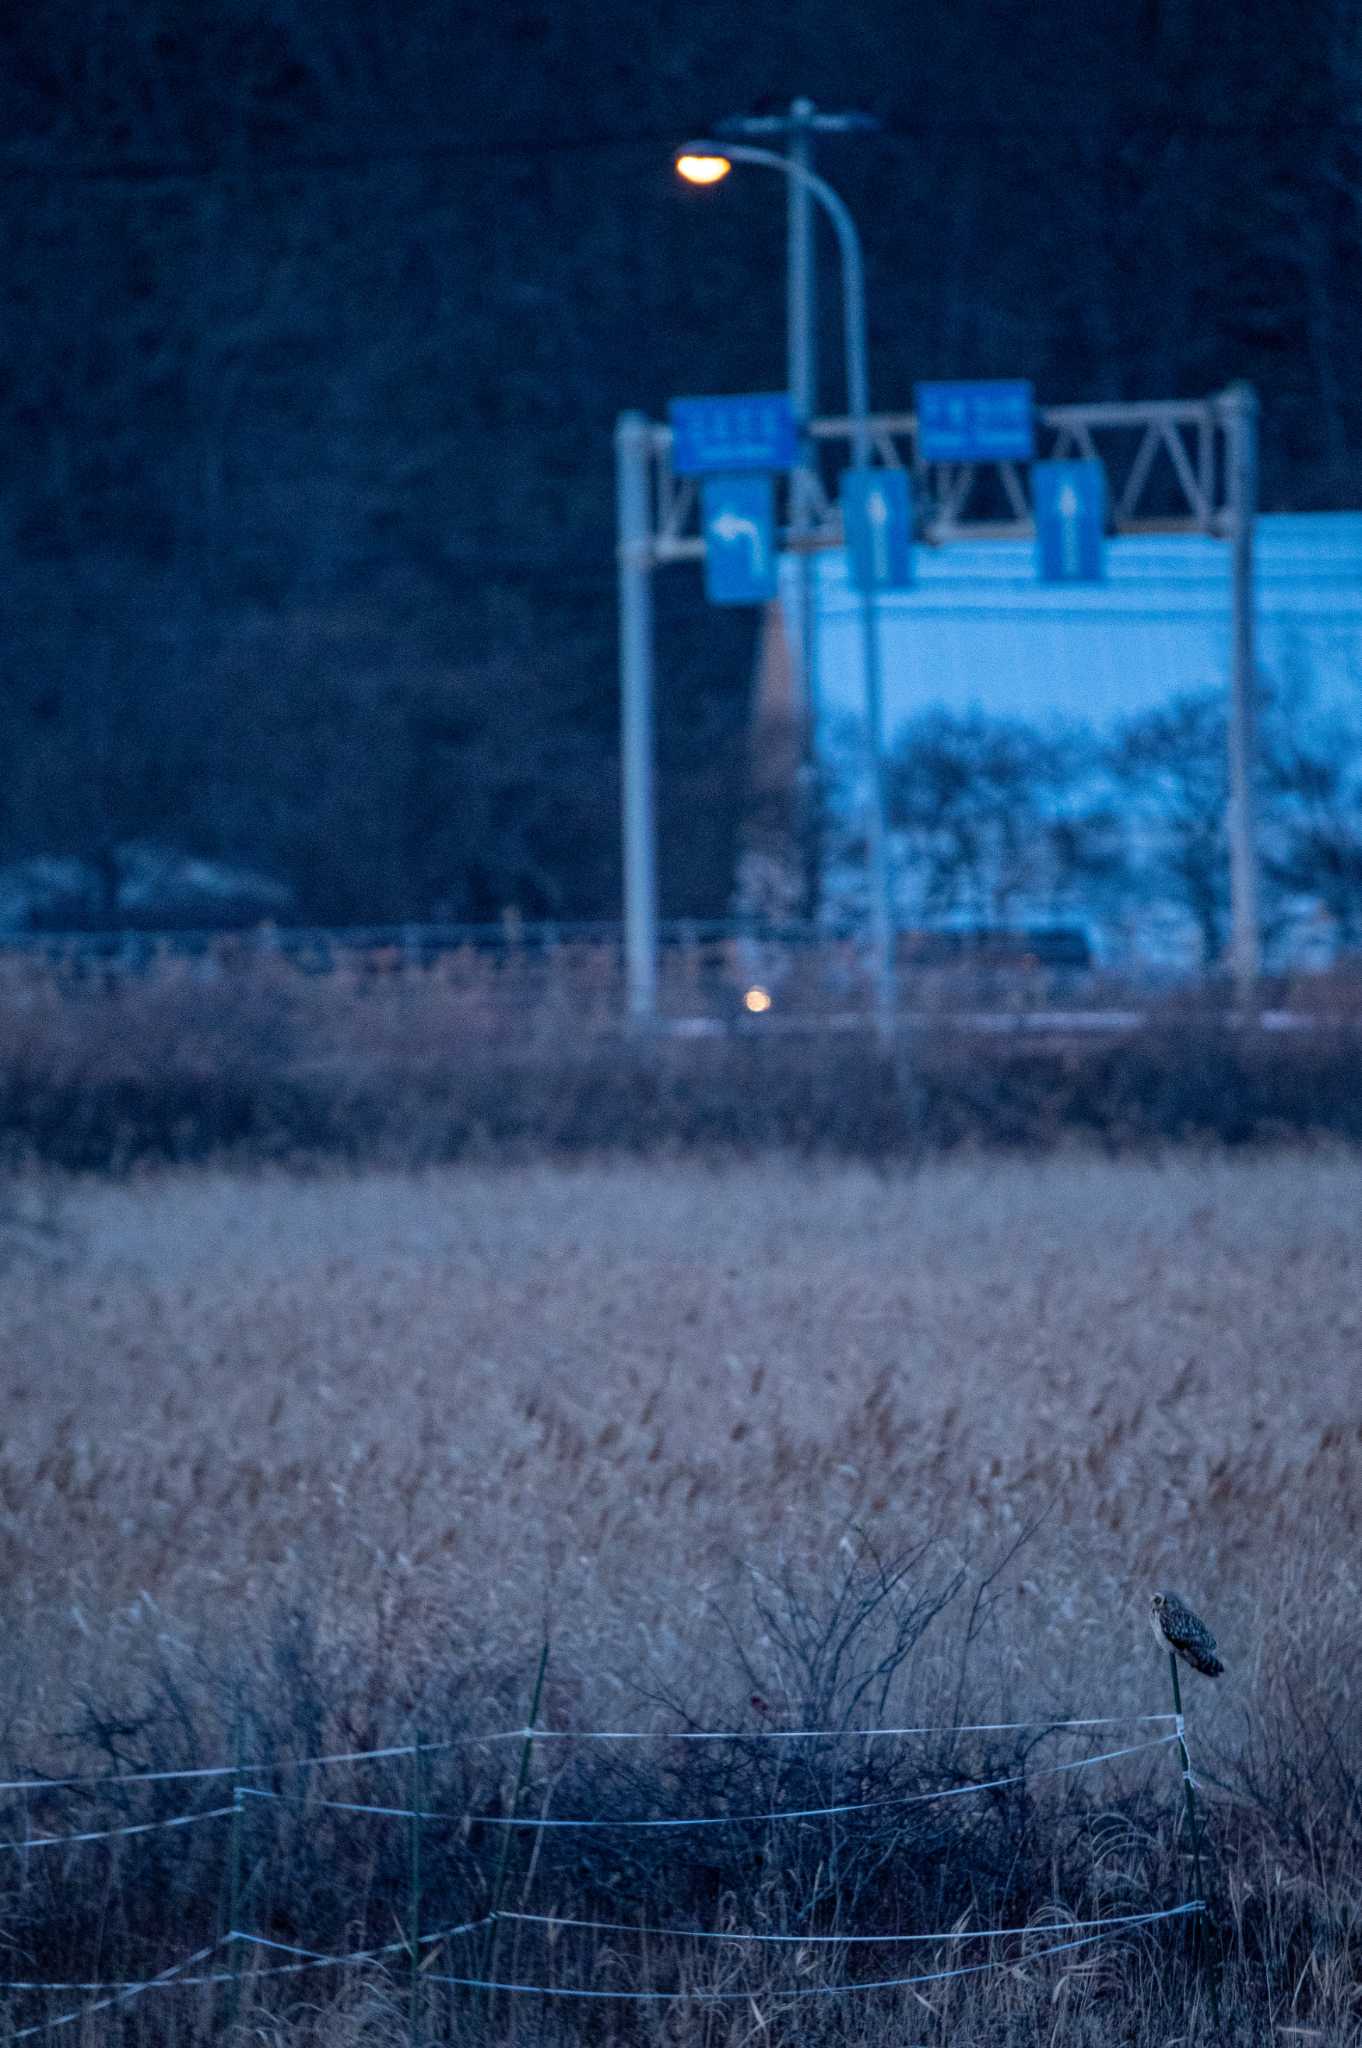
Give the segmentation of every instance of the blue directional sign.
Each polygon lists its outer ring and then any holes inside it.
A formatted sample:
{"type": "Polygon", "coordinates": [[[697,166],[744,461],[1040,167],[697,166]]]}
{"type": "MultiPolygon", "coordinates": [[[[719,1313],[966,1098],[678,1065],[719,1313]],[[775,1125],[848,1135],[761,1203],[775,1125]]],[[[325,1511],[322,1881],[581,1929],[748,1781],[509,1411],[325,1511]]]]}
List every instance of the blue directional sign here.
{"type": "Polygon", "coordinates": [[[906,472],[889,468],[849,470],[842,475],[840,493],[844,535],[850,579],[857,589],[870,590],[906,588],[912,581],[912,501],[906,472]]]}
{"type": "Polygon", "coordinates": [[[683,475],[759,470],[790,470],[798,458],[798,433],[790,397],[784,392],[741,396],[671,399],[668,409],[673,433],[671,464],[674,474],[683,475]]]}
{"type": "Polygon", "coordinates": [[[1097,459],[1037,462],[1032,469],[1037,575],[1045,583],[1073,583],[1101,581],[1104,573],[1106,490],[1103,466],[1097,459]]]}
{"type": "Polygon", "coordinates": [[[705,580],[707,597],[715,604],[746,604],[762,602],[775,596],[777,589],[777,562],[774,483],[770,475],[744,476],[709,477],[701,485],[701,527],[705,542],[705,580]]]}
{"type": "Polygon", "coordinates": [[[918,455],[924,462],[954,462],[1029,460],[1034,453],[1033,394],[1029,380],[996,380],[977,382],[928,382],[915,385],[918,455]]]}

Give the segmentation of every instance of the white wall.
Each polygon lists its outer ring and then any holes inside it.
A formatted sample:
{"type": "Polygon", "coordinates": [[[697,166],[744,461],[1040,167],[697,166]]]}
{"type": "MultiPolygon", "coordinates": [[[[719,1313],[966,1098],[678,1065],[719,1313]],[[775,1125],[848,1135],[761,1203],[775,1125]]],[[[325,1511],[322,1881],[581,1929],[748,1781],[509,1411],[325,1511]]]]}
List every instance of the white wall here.
{"type": "MultiPolygon", "coordinates": [[[[1030,541],[973,541],[917,550],[915,587],[881,597],[887,737],[900,721],[932,706],[1021,718],[1037,724],[1078,721],[1105,727],[1185,690],[1213,687],[1228,677],[1229,548],[1201,535],[1114,539],[1107,548],[1107,580],[1100,586],[1063,589],[1036,582],[1030,541]]],[[[1264,515],[1257,528],[1259,664],[1271,679],[1304,664],[1318,690],[1362,704],[1362,514],[1264,515]]],[[[858,597],[847,585],[844,558],[838,551],[817,558],[819,621],[817,683],[819,711],[838,724],[861,712],[858,597]]],[[[794,590],[787,563],[786,604],[794,590]]]]}

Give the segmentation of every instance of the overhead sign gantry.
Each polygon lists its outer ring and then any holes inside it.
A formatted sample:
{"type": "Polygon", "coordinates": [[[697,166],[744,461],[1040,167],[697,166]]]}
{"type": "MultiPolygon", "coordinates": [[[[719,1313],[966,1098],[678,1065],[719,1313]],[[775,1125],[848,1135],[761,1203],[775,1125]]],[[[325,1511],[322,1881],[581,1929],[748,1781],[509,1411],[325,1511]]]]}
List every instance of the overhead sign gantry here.
{"type": "Polygon", "coordinates": [[[1060,583],[1100,579],[1106,534],[1183,533],[1219,537],[1230,549],[1229,810],[1232,969],[1242,993],[1249,993],[1260,972],[1259,909],[1252,781],[1254,734],[1253,531],[1257,492],[1257,401],[1243,383],[1204,399],[1036,407],[1023,379],[983,384],[918,386],[915,411],[869,416],[872,462],[852,489],[841,488],[857,423],[844,416],[813,419],[792,464],[781,393],[734,400],[676,400],[669,425],[626,412],[616,427],[627,973],[631,1016],[644,1024],[656,1014],[657,902],[653,777],[654,660],[651,582],[654,569],[678,562],[705,562],[710,595],[718,602],[759,602],[773,592],[776,548],[786,539],[802,550],[848,547],[852,577],[863,590],[902,588],[910,582],[914,506],[918,539],[928,545],[969,538],[1033,538],[1040,579],[1060,583]],[[738,483],[758,484],[761,494],[731,494],[738,483]]]}

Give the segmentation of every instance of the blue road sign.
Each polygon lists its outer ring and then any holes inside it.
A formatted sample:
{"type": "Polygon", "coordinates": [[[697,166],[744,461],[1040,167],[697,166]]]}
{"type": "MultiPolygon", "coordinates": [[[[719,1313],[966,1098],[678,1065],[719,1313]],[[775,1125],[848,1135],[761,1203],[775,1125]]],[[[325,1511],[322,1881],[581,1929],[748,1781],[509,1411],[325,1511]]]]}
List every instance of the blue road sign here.
{"type": "Polygon", "coordinates": [[[701,526],[705,542],[705,579],[707,596],[714,604],[745,604],[762,602],[775,596],[777,589],[777,562],[774,483],[769,475],[743,476],[707,477],[701,487],[701,526]]]}
{"type": "Polygon", "coordinates": [[[855,469],[843,473],[840,493],[849,575],[854,586],[862,590],[901,589],[912,583],[912,502],[907,474],[898,468],[855,469]]]}
{"type": "Polygon", "coordinates": [[[915,385],[918,454],[926,462],[1028,461],[1034,453],[1033,396],[1029,380],[997,380],[977,382],[928,382],[915,385]]]}
{"type": "Polygon", "coordinates": [[[1036,532],[1036,562],[1038,579],[1047,583],[1072,583],[1101,581],[1104,573],[1106,491],[1104,469],[1099,460],[1086,460],[1036,462],[1032,469],[1033,508],[1036,532]]]}
{"type": "Polygon", "coordinates": [[[798,435],[789,395],[784,392],[725,397],[682,398],[670,400],[668,410],[673,433],[671,465],[675,474],[683,475],[758,470],[790,470],[798,459],[798,435]]]}

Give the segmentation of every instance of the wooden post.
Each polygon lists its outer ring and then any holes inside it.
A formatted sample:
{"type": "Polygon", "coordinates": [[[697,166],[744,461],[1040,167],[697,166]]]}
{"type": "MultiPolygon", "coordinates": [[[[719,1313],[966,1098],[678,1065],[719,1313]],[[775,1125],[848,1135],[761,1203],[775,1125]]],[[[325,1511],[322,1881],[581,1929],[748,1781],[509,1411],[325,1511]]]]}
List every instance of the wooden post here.
{"type": "Polygon", "coordinates": [[[1176,1654],[1170,1651],[1169,1661],[1175,1711],[1178,1746],[1182,1769],[1186,1820],[1191,1842],[1194,1884],[1197,1897],[1201,1904],[1196,1923],[1196,1946],[1198,1962],[1207,1980],[1214,2019],[1218,2023],[1220,2017],[1216,1959],[1211,1952],[1209,1907],[1204,1888],[1200,1847],[1200,1827],[1192,1773],[1184,1736],[1184,1719],[1176,1654]]]}

